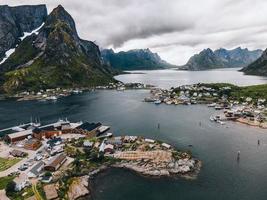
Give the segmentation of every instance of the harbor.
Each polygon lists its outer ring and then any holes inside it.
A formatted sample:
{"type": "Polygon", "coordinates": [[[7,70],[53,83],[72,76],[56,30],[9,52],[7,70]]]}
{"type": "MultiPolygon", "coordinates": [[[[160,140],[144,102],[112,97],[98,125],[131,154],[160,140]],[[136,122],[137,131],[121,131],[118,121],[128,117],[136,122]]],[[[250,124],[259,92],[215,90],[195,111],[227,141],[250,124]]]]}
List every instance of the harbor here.
{"type": "MultiPolygon", "coordinates": [[[[13,177],[13,181],[15,185],[15,192],[12,196],[22,193],[28,195],[27,190],[32,186],[39,185],[39,190],[43,191],[48,199],[52,196],[61,198],[67,196],[71,199],[76,199],[90,193],[90,191],[86,189],[84,193],[79,193],[79,196],[68,187],[66,182],[53,192],[53,196],[46,188],[52,188],[59,183],[61,179],[66,178],[70,180],[75,179],[80,179],[85,176],[91,177],[97,171],[101,171],[106,168],[126,168],[145,176],[157,177],[166,176],[168,177],[177,176],[195,179],[200,171],[201,165],[201,161],[192,157],[191,153],[176,150],[175,148],[168,144],[157,140],[145,138],[141,136],[114,136],[109,132],[110,126],[102,125],[102,123],[76,122],[61,119],[54,123],[44,125],[31,123],[20,127],[16,126],[4,129],[4,131],[9,130],[14,132],[4,135],[0,144],[0,157],[3,161],[2,168],[0,164],[0,180],[5,179],[7,177],[13,177]],[[62,189],[65,193],[59,193],[62,189]],[[69,174],[66,177],[65,173],[69,174]]],[[[78,185],[72,187],[81,187],[78,185]]]]}

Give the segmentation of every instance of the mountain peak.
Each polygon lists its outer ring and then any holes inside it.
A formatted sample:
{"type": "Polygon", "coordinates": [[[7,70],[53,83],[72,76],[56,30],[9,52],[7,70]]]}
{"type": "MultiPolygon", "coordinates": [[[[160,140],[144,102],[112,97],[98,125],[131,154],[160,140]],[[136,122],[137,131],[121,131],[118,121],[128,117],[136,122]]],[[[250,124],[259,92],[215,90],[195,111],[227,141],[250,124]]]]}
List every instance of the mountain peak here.
{"type": "Polygon", "coordinates": [[[46,22],[46,26],[48,26],[58,24],[60,25],[59,21],[60,22],[66,23],[72,30],[73,31],[77,34],[76,29],[75,23],[71,15],[66,11],[62,5],[58,5],[57,7],[53,9],[51,13],[49,14],[46,22]]]}

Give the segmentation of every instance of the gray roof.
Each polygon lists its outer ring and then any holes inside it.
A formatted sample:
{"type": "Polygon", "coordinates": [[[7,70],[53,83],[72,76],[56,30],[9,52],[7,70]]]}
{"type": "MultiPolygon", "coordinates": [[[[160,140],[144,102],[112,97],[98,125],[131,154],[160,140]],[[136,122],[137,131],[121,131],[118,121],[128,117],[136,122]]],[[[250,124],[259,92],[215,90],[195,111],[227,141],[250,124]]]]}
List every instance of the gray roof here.
{"type": "Polygon", "coordinates": [[[30,171],[32,173],[37,176],[39,175],[41,170],[40,169],[45,163],[42,161],[41,161],[35,165],[30,171]]]}

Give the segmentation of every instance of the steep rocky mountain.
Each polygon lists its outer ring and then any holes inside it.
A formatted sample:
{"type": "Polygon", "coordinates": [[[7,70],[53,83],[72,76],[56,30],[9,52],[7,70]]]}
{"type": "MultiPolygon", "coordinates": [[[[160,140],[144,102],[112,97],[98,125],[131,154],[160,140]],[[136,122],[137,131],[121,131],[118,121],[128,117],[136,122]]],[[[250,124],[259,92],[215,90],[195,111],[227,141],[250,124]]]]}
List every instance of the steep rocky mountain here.
{"type": "Polygon", "coordinates": [[[4,80],[3,89],[7,92],[19,91],[27,89],[32,90],[61,87],[73,87],[92,86],[108,82],[113,81],[113,71],[110,67],[103,65],[101,58],[100,51],[97,45],[90,41],[80,39],[77,33],[74,20],[71,16],[62,6],[58,6],[48,15],[44,24],[37,34],[33,34],[25,38],[18,46],[15,51],[0,67],[0,73],[4,74],[4,80]]]}
{"type": "Polygon", "coordinates": [[[47,16],[47,10],[45,5],[23,6],[10,7],[6,5],[2,5],[4,6],[0,6],[0,62],[5,55],[6,51],[10,49],[15,47],[19,42],[22,35],[23,37],[24,32],[30,32],[38,27],[43,23],[47,16]]]}
{"type": "Polygon", "coordinates": [[[262,54],[260,58],[259,58],[255,61],[249,65],[243,68],[241,71],[243,71],[245,74],[252,75],[267,76],[267,48],[262,54]]]}
{"type": "Polygon", "coordinates": [[[239,47],[237,48],[232,50],[228,50],[221,48],[217,50],[213,51],[210,49],[205,49],[198,54],[195,55],[190,58],[186,65],[179,67],[180,69],[185,70],[205,70],[219,68],[241,67],[242,67],[246,66],[254,61],[260,57],[262,53],[262,50],[258,50],[250,51],[247,48],[243,49],[239,47]]]}
{"type": "Polygon", "coordinates": [[[106,49],[101,51],[101,55],[102,55],[104,61],[114,68],[122,70],[145,70],[162,69],[171,67],[175,67],[174,66],[161,59],[159,55],[156,53],[151,52],[150,49],[139,49],[127,51],[123,51],[116,53],[111,49],[106,49]]]}

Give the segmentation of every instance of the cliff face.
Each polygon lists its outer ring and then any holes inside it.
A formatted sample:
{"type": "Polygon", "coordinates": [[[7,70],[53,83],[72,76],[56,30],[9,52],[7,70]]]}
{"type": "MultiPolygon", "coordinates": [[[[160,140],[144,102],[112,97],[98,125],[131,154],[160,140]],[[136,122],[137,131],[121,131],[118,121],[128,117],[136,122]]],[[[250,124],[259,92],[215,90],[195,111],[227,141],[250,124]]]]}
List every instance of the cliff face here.
{"type": "Polygon", "coordinates": [[[245,67],[240,71],[243,71],[245,74],[252,75],[267,76],[267,48],[262,54],[262,56],[256,60],[256,61],[245,67]]]}
{"type": "Polygon", "coordinates": [[[101,59],[100,51],[97,45],[90,41],[80,39],[77,33],[74,21],[71,16],[62,6],[57,6],[47,17],[45,23],[39,31],[37,35],[33,34],[25,38],[18,46],[15,51],[0,67],[0,68],[5,75],[5,78],[3,87],[6,92],[25,90],[36,90],[48,88],[65,87],[75,87],[92,86],[112,81],[113,71],[110,67],[103,65],[101,59]]]}
{"type": "Polygon", "coordinates": [[[242,49],[239,47],[237,48],[232,50],[228,50],[221,48],[217,50],[213,51],[209,48],[202,51],[198,54],[195,55],[190,58],[186,65],[180,67],[180,69],[187,70],[204,70],[220,68],[241,67],[243,67],[251,63],[261,56],[262,52],[262,50],[258,50],[250,51],[247,49],[242,49]]]}
{"type": "Polygon", "coordinates": [[[151,52],[149,49],[139,49],[127,51],[125,52],[123,51],[116,53],[111,49],[106,49],[101,51],[101,55],[102,55],[104,61],[113,67],[117,69],[124,70],[145,70],[162,69],[171,67],[175,67],[174,66],[161,59],[159,55],[156,53],[151,52]]]}
{"type": "Polygon", "coordinates": [[[0,62],[5,55],[5,52],[11,48],[16,47],[14,46],[20,42],[19,37],[23,36],[23,32],[30,32],[40,26],[44,21],[47,16],[47,10],[45,5],[28,6],[24,6],[10,7],[6,5],[0,7],[0,62]]]}

